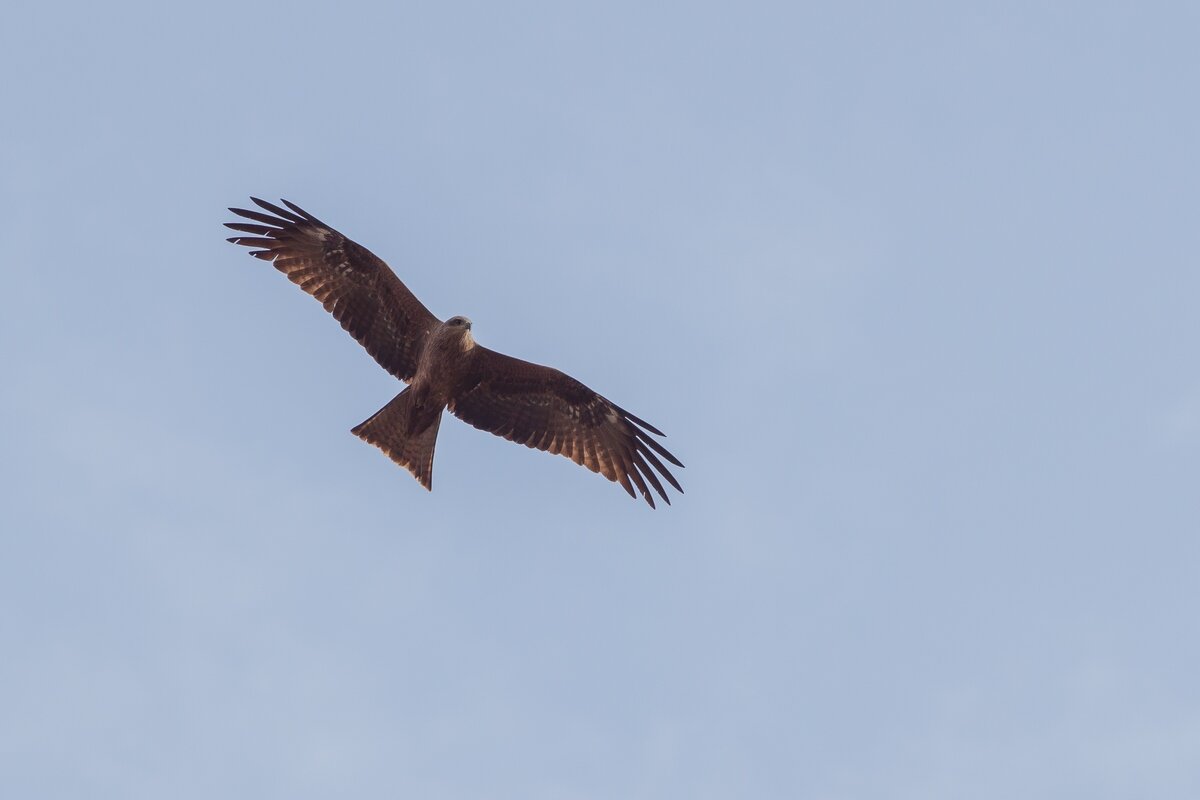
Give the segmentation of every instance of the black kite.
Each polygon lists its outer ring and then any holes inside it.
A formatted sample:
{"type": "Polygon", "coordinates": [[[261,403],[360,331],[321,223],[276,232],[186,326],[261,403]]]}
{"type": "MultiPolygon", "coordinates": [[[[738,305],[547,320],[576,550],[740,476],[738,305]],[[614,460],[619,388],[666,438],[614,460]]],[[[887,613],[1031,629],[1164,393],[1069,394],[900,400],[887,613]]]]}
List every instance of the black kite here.
{"type": "Polygon", "coordinates": [[[442,412],[444,408],[475,427],[529,447],[560,454],[618,483],[635,499],[634,486],[653,509],[655,503],[649,487],[670,504],[659,475],[681,493],[683,489],[658,456],[677,466],[684,465],[648,434],[665,434],[562,372],[507,356],[476,344],[471,334],[472,321],[460,315],[439,322],[380,258],[285,199],[285,208],[251,197],[263,211],[230,208],[232,212],[255,223],[226,223],[226,227],[251,235],[229,238],[229,242],[254,248],[250,255],[268,261],[321,303],[385,370],[410,385],[352,432],[407,468],[426,489],[431,489],[432,462],[442,412]]]}

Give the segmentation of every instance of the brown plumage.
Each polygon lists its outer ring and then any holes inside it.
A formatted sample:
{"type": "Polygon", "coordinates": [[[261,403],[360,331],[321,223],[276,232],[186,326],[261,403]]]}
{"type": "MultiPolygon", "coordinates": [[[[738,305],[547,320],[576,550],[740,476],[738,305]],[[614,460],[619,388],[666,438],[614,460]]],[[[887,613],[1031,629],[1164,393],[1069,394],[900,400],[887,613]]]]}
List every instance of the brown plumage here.
{"type": "Polygon", "coordinates": [[[639,493],[653,509],[655,502],[651,489],[670,504],[662,479],[682,493],[683,489],[661,459],[684,466],[649,434],[664,436],[661,432],[562,372],[500,354],[474,343],[470,320],[457,315],[443,323],[433,316],[380,258],[290,202],[283,201],[285,208],[251,197],[263,211],[230,208],[232,212],[254,223],[226,223],[227,227],[251,236],[232,237],[228,241],[253,248],[251,255],[268,261],[321,303],[386,371],[411,385],[351,432],[376,446],[431,490],[433,456],[443,408],[475,427],[532,448],[560,454],[620,484],[633,498],[639,493]]]}

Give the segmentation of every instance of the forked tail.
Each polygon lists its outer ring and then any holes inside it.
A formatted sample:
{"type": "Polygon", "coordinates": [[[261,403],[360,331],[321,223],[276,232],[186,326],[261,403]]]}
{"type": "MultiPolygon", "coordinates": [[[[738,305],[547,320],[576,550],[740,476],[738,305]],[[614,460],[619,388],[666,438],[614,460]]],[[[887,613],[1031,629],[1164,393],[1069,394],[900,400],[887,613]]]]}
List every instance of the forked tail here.
{"type": "Polygon", "coordinates": [[[434,453],[441,416],[442,408],[431,409],[416,402],[411,387],[406,389],[368,419],[352,429],[352,433],[380,449],[395,462],[409,470],[413,475],[427,490],[431,490],[432,469],[434,453]]]}

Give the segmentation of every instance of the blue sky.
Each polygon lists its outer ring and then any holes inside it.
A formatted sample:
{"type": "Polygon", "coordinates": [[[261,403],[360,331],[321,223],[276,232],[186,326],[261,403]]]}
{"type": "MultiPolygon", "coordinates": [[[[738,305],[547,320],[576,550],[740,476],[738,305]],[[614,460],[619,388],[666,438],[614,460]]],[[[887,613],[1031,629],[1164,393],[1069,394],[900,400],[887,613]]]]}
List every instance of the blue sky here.
{"type": "Polygon", "coordinates": [[[1200,12],[1187,3],[493,4],[116,4],[15,8],[0,31],[0,237],[4,248],[0,604],[0,793],[14,797],[1004,798],[1197,797],[1200,765],[1200,379],[1197,356],[1200,12]],[[294,200],[384,258],[436,315],[468,314],[481,344],[566,371],[667,432],[686,494],[654,513],[593,473],[445,420],[430,493],[348,432],[400,389],[316,304],[271,269],[224,242],[226,210],[252,195],[294,200]]]}

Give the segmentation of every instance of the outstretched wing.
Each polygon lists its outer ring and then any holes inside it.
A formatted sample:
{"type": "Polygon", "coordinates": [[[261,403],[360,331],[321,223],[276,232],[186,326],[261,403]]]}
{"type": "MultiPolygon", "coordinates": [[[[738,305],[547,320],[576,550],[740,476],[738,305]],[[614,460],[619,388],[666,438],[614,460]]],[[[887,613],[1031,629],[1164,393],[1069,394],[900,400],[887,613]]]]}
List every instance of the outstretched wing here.
{"type": "Polygon", "coordinates": [[[408,289],[382,259],[285,199],[286,209],[256,198],[250,198],[261,208],[270,213],[236,208],[228,210],[255,223],[227,222],[226,227],[252,236],[232,237],[228,241],[253,248],[251,255],[274,263],[275,267],[320,302],[385,370],[403,380],[410,380],[415,374],[423,340],[438,321],[408,289]]]}
{"type": "Polygon", "coordinates": [[[670,505],[659,476],[681,492],[681,486],[658,456],[679,467],[684,465],[649,435],[664,436],[659,430],[618,407],[578,381],[557,370],[513,358],[477,345],[471,351],[471,364],[463,381],[448,403],[449,411],[473,426],[527,446],[565,456],[623,486],[635,498],[634,485],[652,508],[656,506],[648,484],[670,505]]]}

